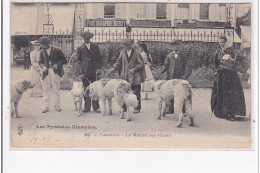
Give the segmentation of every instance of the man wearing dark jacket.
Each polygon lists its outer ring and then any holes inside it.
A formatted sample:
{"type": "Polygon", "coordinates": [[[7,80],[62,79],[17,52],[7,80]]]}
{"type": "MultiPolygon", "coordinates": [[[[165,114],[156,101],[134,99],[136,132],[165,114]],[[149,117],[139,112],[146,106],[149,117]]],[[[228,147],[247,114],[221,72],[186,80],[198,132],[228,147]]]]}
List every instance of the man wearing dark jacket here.
{"type": "MultiPolygon", "coordinates": [[[[138,106],[134,109],[134,113],[136,114],[140,112],[141,108],[141,85],[145,80],[146,76],[144,64],[142,57],[139,52],[132,47],[134,43],[134,40],[127,38],[121,41],[123,43],[125,47],[120,53],[119,57],[110,72],[111,73],[116,71],[117,70],[119,74],[121,79],[128,81],[131,85],[131,87],[137,97],[138,102],[138,106]]],[[[126,111],[126,107],[124,105],[124,111],[126,111]]]]}
{"type": "MultiPolygon", "coordinates": [[[[99,46],[89,41],[94,35],[91,33],[87,31],[82,33],[81,36],[84,40],[84,42],[77,50],[77,57],[79,69],[78,75],[83,75],[83,83],[84,89],[88,86],[93,82],[97,80],[97,74],[100,70],[98,69],[102,67],[102,61],[99,46]]],[[[92,100],[88,97],[84,97],[85,105],[83,112],[85,113],[91,110],[91,103],[92,101],[92,106],[95,112],[100,113],[99,105],[99,101],[97,100],[92,100]]]]}
{"type": "Polygon", "coordinates": [[[63,65],[67,63],[65,56],[62,51],[58,48],[51,45],[50,46],[50,41],[48,37],[40,37],[39,41],[41,45],[42,49],[40,53],[39,65],[41,68],[40,72],[41,72],[42,83],[44,92],[44,101],[42,113],[45,113],[49,111],[50,101],[50,96],[51,88],[54,95],[54,106],[57,112],[61,112],[60,99],[60,82],[61,78],[64,74],[63,65]]]}

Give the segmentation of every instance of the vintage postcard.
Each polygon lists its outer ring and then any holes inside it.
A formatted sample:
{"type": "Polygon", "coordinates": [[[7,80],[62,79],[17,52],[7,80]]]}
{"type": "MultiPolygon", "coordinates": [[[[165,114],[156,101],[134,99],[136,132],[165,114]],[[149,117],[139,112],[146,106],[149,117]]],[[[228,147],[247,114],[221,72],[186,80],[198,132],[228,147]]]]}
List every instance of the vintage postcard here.
{"type": "Polygon", "coordinates": [[[253,140],[251,131],[252,119],[255,115],[251,114],[251,36],[251,3],[215,3],[133,2],[29,2],[20,2],[16,1],[10,3],[10,117],[10,145],[12,149],[44,149],[131,150],[229,149],[251,149],[253,140]]]}

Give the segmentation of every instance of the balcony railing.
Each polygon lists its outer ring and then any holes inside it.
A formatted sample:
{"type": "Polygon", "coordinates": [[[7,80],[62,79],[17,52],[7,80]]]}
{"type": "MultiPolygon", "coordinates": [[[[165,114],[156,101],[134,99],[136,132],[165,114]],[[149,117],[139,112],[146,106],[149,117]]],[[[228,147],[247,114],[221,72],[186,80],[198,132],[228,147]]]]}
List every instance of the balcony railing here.
{"type": "Polygon", "coordinates": [[[115,15],[104,15],[104,18],[115,18],[115,15]]]}

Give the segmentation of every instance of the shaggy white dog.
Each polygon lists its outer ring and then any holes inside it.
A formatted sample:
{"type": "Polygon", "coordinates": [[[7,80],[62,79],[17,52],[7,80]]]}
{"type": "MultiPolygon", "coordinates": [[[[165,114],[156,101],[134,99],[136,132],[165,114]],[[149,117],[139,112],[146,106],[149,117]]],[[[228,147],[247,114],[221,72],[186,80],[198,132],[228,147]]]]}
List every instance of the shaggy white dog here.
{"type": "Polygon", "coordinates": [[[159,98],[158,97],[159,114],[158,119],[161,119],[161,117],[166,115],[166,111],[170,104],[172,99],[174,99],[174,113],[178,115],[179,115],[179,120],[177,124],[175,125],[180,128],[183,124],[183,119],[184,115],[182,112],[183,105],[185,105],[185,109],[186,113],[190,118],[190,126],[194,126],[193,117],[194,114],[192,110],[192,96],[191,87],[188,81],[184,80],[174,79],[170,80],[162,80],[156,81],[154,88],[159,98]]]}
{"type": "Polygon", "coordinates": [[[131,91],[131,86],[127,81],[120,79],[115,79],[103,78],[102,80],[96,81],[92,83],[86,88],[85,93],[88,96],[92,99],[97,100],[101,100],[103,105],[103,110],[101,110],[102,115],[106,115],[106,100],[108,100],[109,114],[110,115],[112,115],[112,98],[115,97],[119,106],[120,106],[121,110],[121,119],[124,119],[124,114],[123,105],[125,105],[127,109],[127,121],[131,121],[131,110],[138,106],[138,101],[136,95],[134,95],[132,89],[131,91]]]}
{"type": "Polygon", "coordinates": [[[36,85],[31,82],[32,81],[26,80],[21,80],[11,83],[11,89],[10,87],[11,91],[11,116],[13,116],[15,112],[16,116],[16,118],[20,118],[22,117],[18,115],[18,106],[19,102],[21,99],[23,94],[26,90],[34,87],[36,85]]]}
{"type": "Polygon", "coordinates": [[[75,107],[74,111],[78,111],[79,115],[78,113],[78,116],[81,116],[82,108],[82,101],[84,93],[84,89],[83,84],[82,82],[73,82],[73,86],[71,91],[72,97],[73,95],[73,100],[75,107]]]}

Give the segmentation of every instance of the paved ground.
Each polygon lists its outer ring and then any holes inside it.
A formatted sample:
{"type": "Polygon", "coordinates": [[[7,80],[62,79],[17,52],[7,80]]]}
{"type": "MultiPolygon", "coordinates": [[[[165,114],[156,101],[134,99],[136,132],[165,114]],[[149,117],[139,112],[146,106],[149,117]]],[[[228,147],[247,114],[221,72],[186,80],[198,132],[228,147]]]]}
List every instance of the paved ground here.
{"type": "MultiPolygon", "coordinates": [[[[73,106],[72,97],[69,91],[61,90],[61,100],[62,112],[58,113],[53,108],[46,114],[41,114],[42,98],[37,98],[29,97],[29,92],[25,93],[19,105],[19,111],[22,119],[11,118],[11,132],[12,146],[17,147],[54,148],[58,147],[69,148],[121,148],[172,149],[190,149],[194,148],[201,149],[216,149],[229,148],[233,149],[242,148],[249,148],[251,143],[250,108],[250,90],[244,90],[246,101],[247,113],[247,117],[239,117],[237,121],[233,122],[216,118],[211,115],[210,106],[210,89],[193,89],[193,108],[196,115],[195,120],[196,127],[188,127],[189,119],[186,117],[183,128],[177,128],[173,125],[178,121],[177,115],[167,115],[167,117],[161,120],[156,119],[158,110],[156,99],[156,95],[153,93],[149,95],[149,100],[142,100],[142,109],[140,114],[134,114],[132,117],[132,122],[120,119],[118,106],[113,102],[114,115],[110,116],[105,116],[92,112],[87,113],[80,117],[77,117],[77,113],[73,111],[73,106]],[[18,134],[18,128],[21,124],[24,133],[20,136],[18,134]],[[84,126],[83,129],[77,129],[72,125],[84,126]],[[53,127],[57,125],[61,127],[53,127]]],[[[18,78],[29,78],[29,71],[25,71],[19,68],[12,68],[11,71],[13,80],[18,78]]]]}

